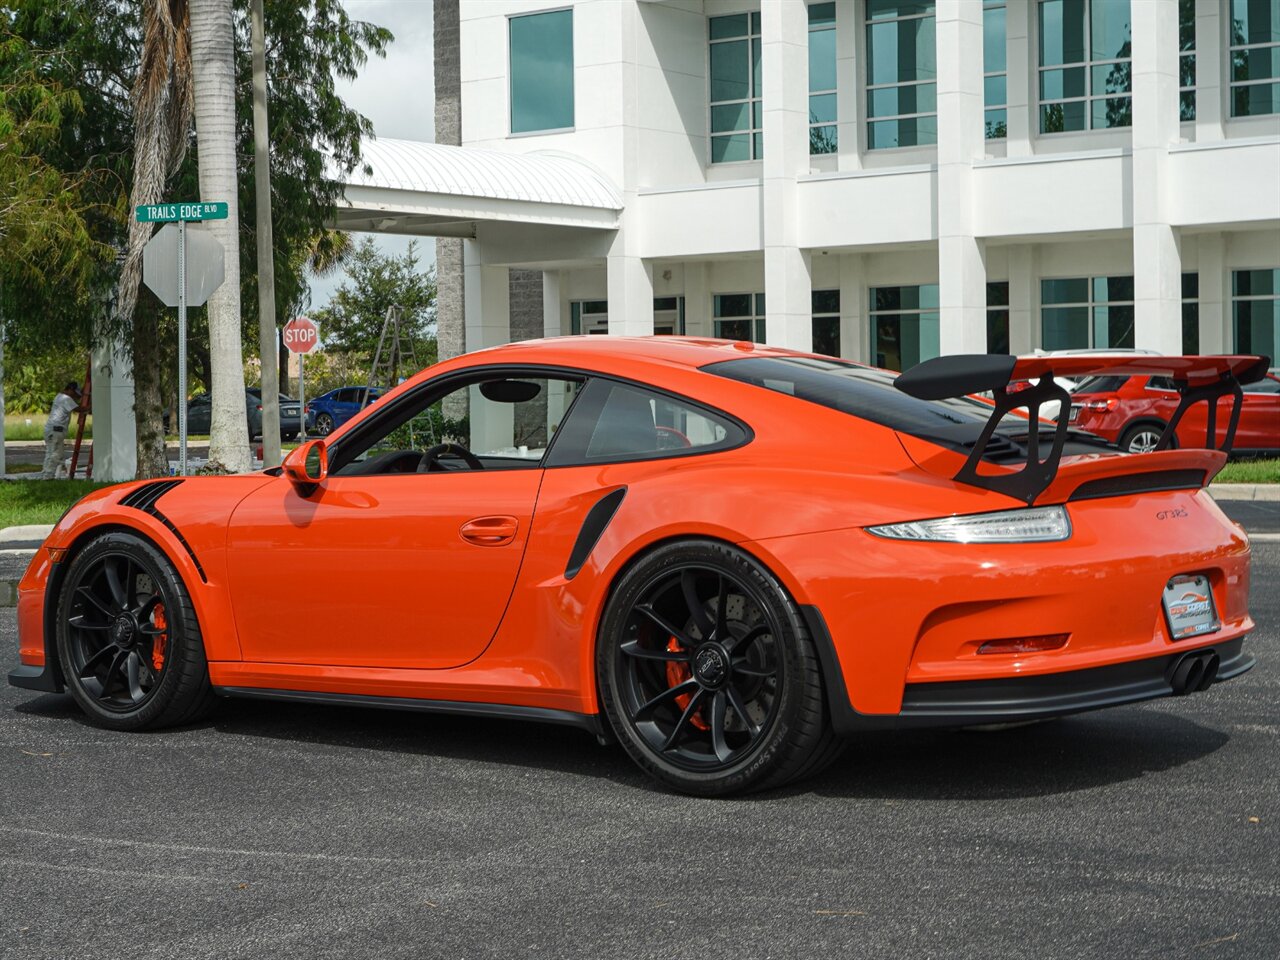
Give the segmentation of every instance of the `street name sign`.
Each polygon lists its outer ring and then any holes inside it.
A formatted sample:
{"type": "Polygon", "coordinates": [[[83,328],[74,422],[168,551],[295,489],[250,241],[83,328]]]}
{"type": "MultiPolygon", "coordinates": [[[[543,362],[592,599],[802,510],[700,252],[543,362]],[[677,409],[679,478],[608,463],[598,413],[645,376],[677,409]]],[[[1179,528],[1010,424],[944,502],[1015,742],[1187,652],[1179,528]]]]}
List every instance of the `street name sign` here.
{"type": "Polygon", "coordinates": [[[136,207],[136,219],[140,222],[198,221],[227,219],[229,215],[228,203],[220,201],[214,202],[196,201],[198,202],[156,204],[152,205],[140,205],[136,207]]]}
{"type": "Polygon", "coordinates": [[[318,327],[315,322],[304,316],[299,316],[287,322],[283,328],[283,342],[287,349],[296,354],[306,354],[312,352],[318,345],[318,327]]]}

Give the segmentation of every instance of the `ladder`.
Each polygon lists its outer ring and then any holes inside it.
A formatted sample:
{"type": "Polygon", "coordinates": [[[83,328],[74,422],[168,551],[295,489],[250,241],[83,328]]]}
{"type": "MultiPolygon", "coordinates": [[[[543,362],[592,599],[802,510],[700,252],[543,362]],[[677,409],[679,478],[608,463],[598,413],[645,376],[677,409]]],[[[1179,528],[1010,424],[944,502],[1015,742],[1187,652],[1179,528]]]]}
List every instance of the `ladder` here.
{"type": "MultiPolygon", "coordinates": [[[[91,410],[92,392],[92,355],[87,364],[77,423],[75,441],[68,471],[68,478],[75,479],[86,424],[86,415],[91,410]]],[[[85,479],[92,479],[93,465],[93,447],[91,443],[87,451],[85,479]]]]}
{"type": "Polygon", "coordinates": [[[399,305],[393,305],[387,308],[383,326],[372,364],[370,373],[361,403],[362,408],[370,402],[369,389],[378,388],[385,392],[397,385],[403,370],[406,376],[418,372],[420,365],[413,336],[404,323],[403,312],[399,305]]]}

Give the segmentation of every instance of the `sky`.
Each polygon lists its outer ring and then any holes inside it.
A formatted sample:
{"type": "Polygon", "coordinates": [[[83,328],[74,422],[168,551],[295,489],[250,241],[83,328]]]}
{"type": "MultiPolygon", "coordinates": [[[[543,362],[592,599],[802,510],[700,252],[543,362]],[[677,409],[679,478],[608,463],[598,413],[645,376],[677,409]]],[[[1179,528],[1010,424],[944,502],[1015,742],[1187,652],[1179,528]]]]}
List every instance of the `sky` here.
{"type": "MultiPolygon", "coordinates": [[[[434,138],[433,0],[344,0],[344,6],[352,18],[371,22],[390,29],[396,40],[388,46],[386,58],[371,57],[355,82],[340,81],[338,91],[347,103],[372,121],[376,135],[387,138],[430,141],[434,138]]],[[[329,277],[313,278],[310,284],[312,309],[323,308],[346,276],[340,272],[329,277]]],[[[381,249],[388,254],[403,253],[412,238],[392,236],[358,234],[354,237],[373,236],[381,249]]],[[[418,238],[419,265],[424,269],[435,262],[434,239],[418,238]]]]}

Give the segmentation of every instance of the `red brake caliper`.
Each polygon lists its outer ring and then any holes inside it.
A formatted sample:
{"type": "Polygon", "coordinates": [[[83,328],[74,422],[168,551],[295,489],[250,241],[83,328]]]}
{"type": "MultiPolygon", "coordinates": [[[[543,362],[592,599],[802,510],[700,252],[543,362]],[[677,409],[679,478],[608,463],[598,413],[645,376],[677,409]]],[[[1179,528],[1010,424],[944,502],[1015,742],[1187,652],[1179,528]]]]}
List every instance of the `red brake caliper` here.
{"type": "MultiPolygon", "coordinates": [[[[691,670],[688,664],[679,662],[669,661],[666,668],[668,682],[670,687],[675,687],[691,678],[691,670]]],[[[701,730],[706,730],[710,727],[699,715],[701,711],[701,706],[690,719],[693,726],[701,730]]],[[[682,711],[686,709],[693,694],[683,694],[675,697],[675,702],[682,711]]],[[[673,652],[679,652],[683,649],[675,637],[670,637],[666,650],[673,652]]]]}
{"type": "MultiPolygon", "coordinates": [[[[158,672],[163,668],[167,639],[167,631],[154,635],[152,646],[152,666],[158,672]]],[[[157,628],[163,631],[168,627],[163,604],[158,604],[153,608],[152,617],[152,624],[157,628]]]]}

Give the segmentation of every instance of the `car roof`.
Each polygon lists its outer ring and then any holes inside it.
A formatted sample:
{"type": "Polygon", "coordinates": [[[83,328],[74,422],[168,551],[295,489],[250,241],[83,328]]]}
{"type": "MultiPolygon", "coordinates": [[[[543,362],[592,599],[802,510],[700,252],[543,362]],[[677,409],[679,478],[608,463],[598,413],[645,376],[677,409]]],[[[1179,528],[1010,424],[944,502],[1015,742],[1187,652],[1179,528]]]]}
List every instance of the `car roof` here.
{"type": "Polygon", "coordinates": [[[464,356],[487,362],[527,362],[562,363],[574,356],[587,365],[612,360],[644,360],[695,369],[715,362],[750,357],[798,357],[815,355],[751,342],[698,337],[665,335],[646,337],[583,335],[522,341],[471,352],[464,356]]]}

